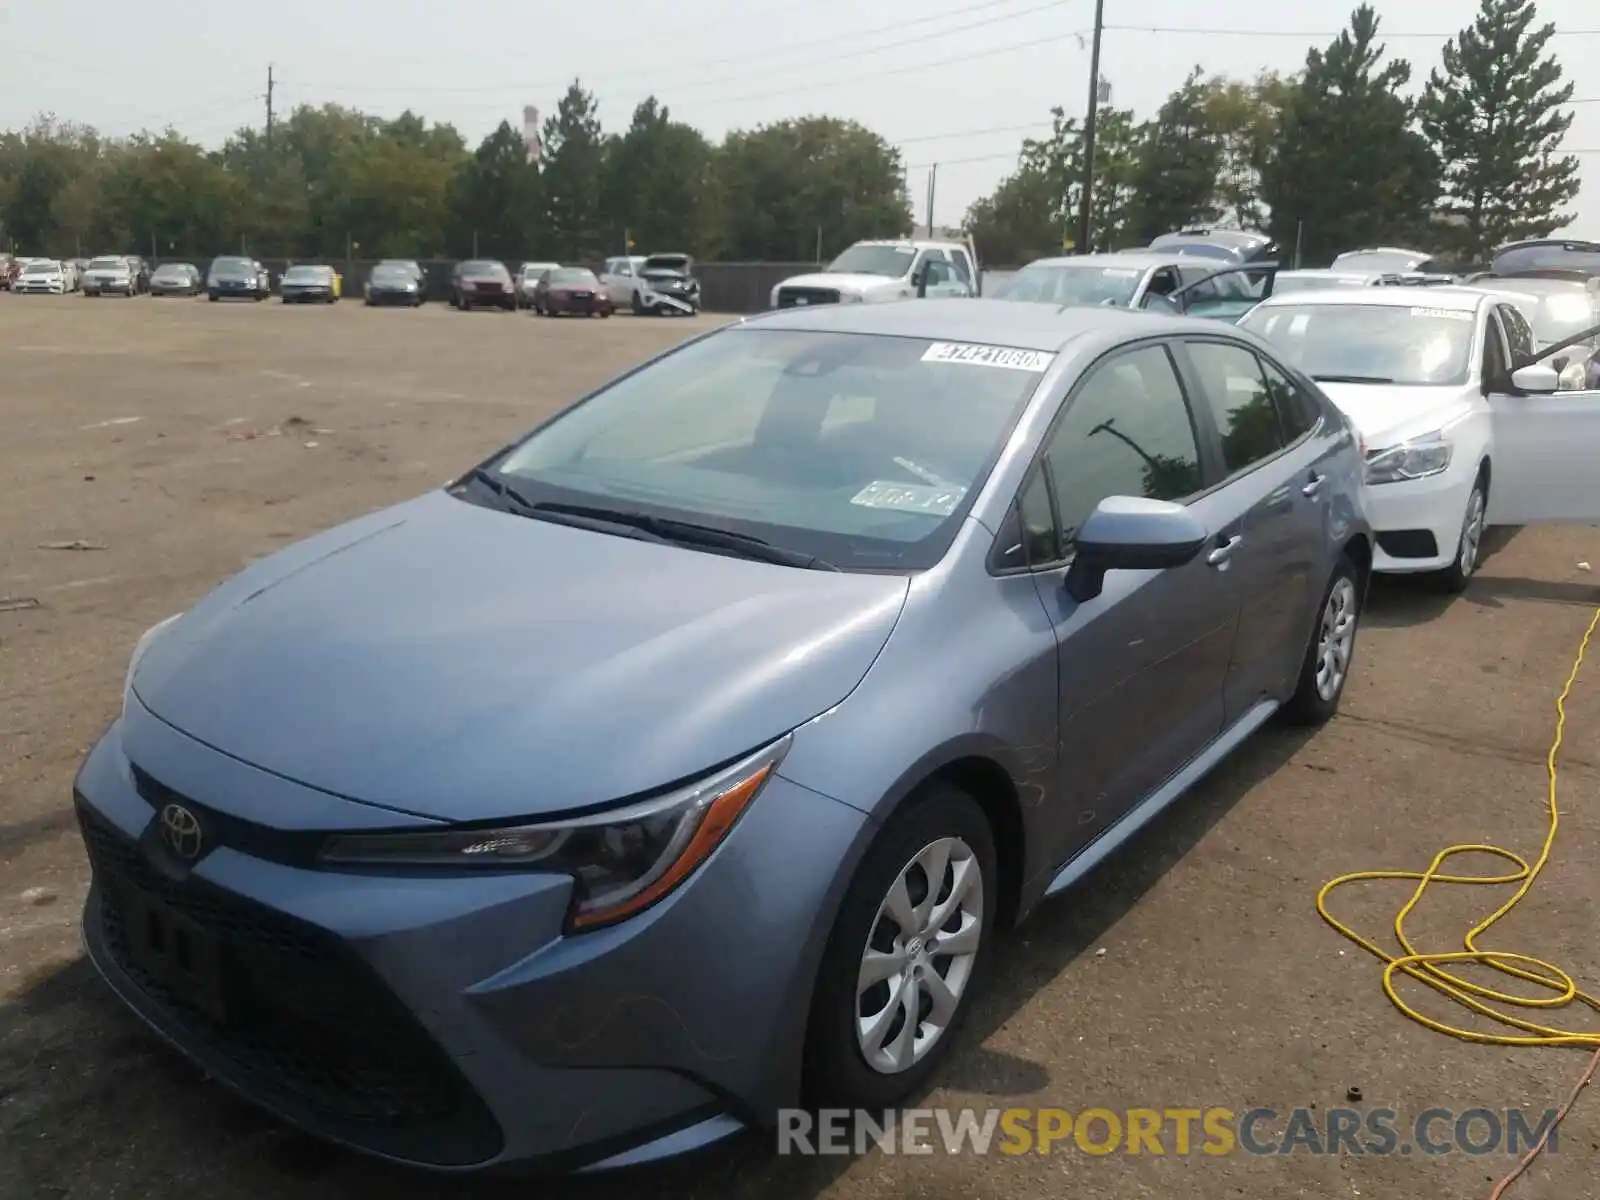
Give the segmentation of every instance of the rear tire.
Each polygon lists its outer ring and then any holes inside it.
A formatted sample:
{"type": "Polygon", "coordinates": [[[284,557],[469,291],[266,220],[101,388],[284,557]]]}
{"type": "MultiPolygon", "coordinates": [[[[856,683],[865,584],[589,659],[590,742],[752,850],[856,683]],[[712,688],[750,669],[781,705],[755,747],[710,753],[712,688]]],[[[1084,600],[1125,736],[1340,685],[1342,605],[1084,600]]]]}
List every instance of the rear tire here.
{"type": "Polygon", "coordinates": [[[1296,725],[1313,726],[1325,723],[1337,710],[1351,670],[1363,599],[1358,571],[1347,555],[1341,554],[1323,594],[1316,612],[1294,692],[1283,711],[1287,720],[1296,725]]]}
{"type": "Polygon", "coordinates": [[[859,864],[836,917],[817,975],[804,1047],[805,1094],[808,1104],[873,1109],[888,1108],[924,1087],[955,1042],[987,963],[998,894],[997,862],[992,832],[984,812],[972,797],[948,783],[936,782],[927,786],[890,817],[859,864]],[[884,964],[886,973],[863,990],[858,984],[869,956],[884,964]],[[927,920],[946,904],[952,906],[941,924],[927,920]],[[932,997],[954,1000],[942,1013],[932,997]],[[958,953],[939,953],[940,944],[962,947],[958,953]],[[902,908],[902,920],[894,919],[893,908],[902,908]],[[910,900],[909,906],[896,904],[897,896],[910,900]]]}

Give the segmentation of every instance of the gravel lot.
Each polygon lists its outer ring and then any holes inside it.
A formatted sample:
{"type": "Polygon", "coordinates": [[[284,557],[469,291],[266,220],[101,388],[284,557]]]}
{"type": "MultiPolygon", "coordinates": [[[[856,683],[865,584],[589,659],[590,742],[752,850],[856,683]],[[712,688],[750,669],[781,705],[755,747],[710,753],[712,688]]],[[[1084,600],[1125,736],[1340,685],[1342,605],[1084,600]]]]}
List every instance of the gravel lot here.
{"type": "MultiPolygon", "coordinates": [[[[6,1197],[312,1200],[352,1197],[526,1196],[529,1185],[446,1181],[382,1168],[286,1131],[204,1080],[111,1003],[81,957],[76,926],[88,876],[67,800],[78,760],[114,714],[129,650],[144,627],[184,607],[248,561],[314,531],[434,487],[587,387],[717,319],[546,321],[519,314],[321,308],[0,296],[0,597],[38,604],[0,612],[0,1187],[6,1197]]],[[[1405,1022],[1379,992],[1379,968],[1319,922],[1311,902],[1322,880],[1349,869],[1422,866],[1446,843],[1484,840],[1537,851],[1553,700],[1600,589],[1576,563],[1600,560],[1597,530],[1572,528],[1501,535],[1471,592],[1450,602],[1419,586],[1378,585],[1342,716],[1313,736],[1274,730],[1262,735],[1076,892],[1051,904],[1002,948],[993,983],[930,1104],[1086,1107],[1337,1107],[1350,1088],[1412,1116],[1426,1109],[1558,1105],[1583,1063],[1580,1053],[1467,1046],[1405,1022]]],[[[1479,1196],[1511,1165],[1507,1157],[1091,1157],[1074,1149],[1017,1158],[778,1159],[747,1143],[648,1174],[558,1185],[555,1197],[1062,1196],[1132,1197],[1479,1196]]],[[[1555,960],[1592,985],[1600,981],[1594,933],[1600,922],[1600,660],[1569,704],[1562,833],[1553,867],[1495,942],[1555,960]]],[[[1600,1097],[1588,1097],[1562,1127],[1559,1145],[1512,1194],[1527,1197],[1589,1194],[1600,1135],[1600,1097]]],[[[1431,904],[1413,923],[1426,946],[1446,950],[1501,894],[1461,888],[1431,904]]],[[[1340,909],[1376,935],[1387,929],[1404,885],[1345,895],[1340,909]]]]}

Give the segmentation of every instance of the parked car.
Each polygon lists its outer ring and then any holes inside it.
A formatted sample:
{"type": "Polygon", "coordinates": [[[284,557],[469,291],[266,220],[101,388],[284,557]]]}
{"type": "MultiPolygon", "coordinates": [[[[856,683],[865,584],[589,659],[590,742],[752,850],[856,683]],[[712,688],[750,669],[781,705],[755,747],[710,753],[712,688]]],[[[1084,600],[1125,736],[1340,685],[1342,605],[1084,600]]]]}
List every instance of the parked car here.
{"type": "Polygon", "coordinates": [[[185,262],[167,262],[157,267],[150,277],[150,293],[152,297],[179,295],[196,296],[205,290],[205,282],[198,269],[192,264],[185,262]]]}
{"type": "Polygon", "coordinates": [[[930,298],[961,298],[981,295],[981,281],[975,247],[969,238],[966,242],[909,240],[857,242],[832,261],[823,272],[787,278],[770,291],[771,308],[806,307],[820,304],[889,301],[924,296],[930,298]]]}
{"type": "Polygon", "coordinates": [[[363,290],[366,306],[395,305],[414,307],[424,304],[426,299],[422,275],[416,264],[384,261],[374,265],[363,290]]]}
{"type": "Polygon", "coordinates": [[[309,1131],[391,1159],[462,1170],[543,1159],[565,1169],[646,1161],[766,1124],[800,1101],[878,1111],[927,1088],[954,1045],[1000,931],[1085,875],[1275,714],[1314,724],[1333,715],[1349,677],[1372,545],[1361,507],[1361,457],[1349,422],[1266,344],[1228,327],[1137,313],[953,300],[947,304],[836,306],[755,317],[694,339],[591,393],[444,488],[267,556],[137,642],[119,716],[82,765],[72,795],[94,873],[82,931],[90,958],[119,998],[213,1075],[309,1131]]]}
{"type": "Polygon", "coordinates": [[[279,281],[279,292],[282,303],[316,303],[331,304],[337,302],[342,294],[342,277],[332,266],[308,264],[289,266],[279,281]]]}
{"type": "Polygon", "coordinates": [[[1536,273],[1546,273],[1587,279],[1600,277],[1600,243],[1578,239],[1545,238],[1527,240],[1506,245],[1495,251],[1490,266],[1490,274],[1497,276],[1525,276],[1536,273]]]}
{"type": "Polygon", "coordinates": [[[1156,237],[1146,249],[1161,254],[1178,254],[1213,259],[1225,265],[1275,261],[1281,256],[1279,248],[1268,235],[1257,232],[1206,225],[1196,225],[1156,237]]]}
{"type": "Polygon", "coordinates": [[[994,291],[994,298],[1061,304],[1086,304],[1147,309],[1172,315],[1183,314],[1234,322],[1271,292],[1279,270],[1274,262],[1226,263],[1216,258],[1169,251],[1163,253],[1123,251],[1105,255],[1081,255],[1038,260],[1008,278],[994,291]]]}
{"type": "Polygon", "coordinates": [[[463,312],[482,306],[491,306],[514,312],[517,303],[514,284],[506,267],[501,262],[486,260],[474,260],[456,264],[452,272],[450,304],[463,312]]]}
{"type": "Polygon", "coordinates": [[[214,302],[224,298],[242,298],[259,302],[267,297],[270,289],[263,283],[262,274],[254,260],[241,256],[221,256],[212,261],[207,275],[206,284],[208,298],[214,302]]]}
{"type": "Polygon", "coordinates": [[[535,292],[542,276],[547,272],[560,268],[561,264],[553,262],[527,262],[520,265],[517,275],[516,295],[518,308],[533,308],[535,292]]]}
{"type": "Polygon", "coordinates": [[[608,317],[615,311],[613,303],[597,276],[586,268],[563,267],[544,272],[537,284],[533,301],[534,310],[542,316],[578,315],[608,317]]]}
{"type": "Polygon", "coordinates": [[[613,305],[626,305],[634,315],[695,315],[700,309],[700,285],[693,275],[693,258],[685,254],[650,254],[635,265],[628,259],[629,271],[607,276],[607,291],[613,305]]]}
{"type": "Polygon", "coordinates": [[[1377,274],[1423,274],[1442,275],[1453,278],[1443,261],[1423,251],[1397,247],[1371,247],[1342,252],[1333,259],[1331,269],[1337,271],[1359,271],[1377,274]]]}
{"type": "Polygon", "coordinates": [[[13,292],[25,294],[52,294],[61,295],[69,291],[66,269],[60,261],[47,259],[33,259],[24,264],[12,287],[13,292]]]}
{"type": "Polygon", "coordinates": [[[136,295],[139,290],[137,278],[128,259],[122,256],[103,256],[89,261],[88,267],[83,274],[81,288],[85,296],[102,296],[108,294],[117,294],[129,297],[136,295]]]}
{"type": "Polygon", "coordinates": [[[1377,539],[1375,570],[1402,573],[1432,572],[1452,592],[1464,589],[1478,566],[1483,534],[1489,526],[1560,522],[1600,522],[1600,490],[1593,485],[1596,448],[1600,446],[1600,392],[1558,392],[1559,377],[1515,303],[1474,287],[1430,287],[1422,296],[1407,288],[1331,291],[1268,298],[1241,322],[1307,373],[1355,423],[1366,445],[1367,506],[1377,539]]]}

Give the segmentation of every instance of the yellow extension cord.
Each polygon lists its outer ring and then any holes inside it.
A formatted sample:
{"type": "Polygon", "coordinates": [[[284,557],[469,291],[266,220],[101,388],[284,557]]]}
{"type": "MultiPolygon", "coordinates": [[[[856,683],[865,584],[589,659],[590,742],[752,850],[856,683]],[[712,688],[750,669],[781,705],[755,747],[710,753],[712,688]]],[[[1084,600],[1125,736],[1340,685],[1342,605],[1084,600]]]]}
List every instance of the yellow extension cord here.
{"type": "MultiPolygon", "coordinates": [[[[1600,608],[1595,609],[1556,703],[1557,722],[1547,757],[1548,828],[1539,856],[1531,866],[1521,855],[1498,845],[1458,843],[1439,851],[1426,871],[1374,870],[1344,874],[1325,883],[1315,898],[1318,914],[1335,930],[1384,963],[1383,991],[1402,1014],[1426,1028],[1469,1042],[1521,1046],[1579,1046],[1596,1048],[1597,1053],[1573,1097],[1588,1081],[1600,1059],[1600,1027],[1589,1033],[1554,1028],[1504,1010],[1553,1010],[1579,1002],[1600,1014],[1600,998],[1580,989],[1570,975],[1552,963],[1512,951],[1480,949],[1476,941],[1514,909],[1528,893],[1550,859],[1559,823],[1557,800],[1558,755],[1564,737],[1567,700],[1575,684],[1600,620],[1600,608]],[[1434,883],[1462,885],[1520,885],[1513,896],[1465,934],[1463,951],[1420,953],[1405,933],[1404,922],[1434,883]],[[1330,914],[1326,900],[1339,886],[1377,880],[1414,880],[1416,887],[1393,921],[1394,933],[1404,953],[1394,956],[1330,914]],[[1422,1013],[1398,993],[1395,976],[1403,973],[1470,1010],[1521,1033],[1492,1033],[1457,1027],[1422,1013]],[[1554,993],[1546,996],[1514,995],[1466,979],[1446,968],[1446,964],[1474,963],[1554,993]],[[1491,855],[1515,865],[1515,872],[1496,875],[1454,875],[1441,870],[1452,857],[1471,853],[1491,855]]],[[[1543,1141],[1494,1192],[1497,1197],[1543,1146],[1543,1141]]]]}

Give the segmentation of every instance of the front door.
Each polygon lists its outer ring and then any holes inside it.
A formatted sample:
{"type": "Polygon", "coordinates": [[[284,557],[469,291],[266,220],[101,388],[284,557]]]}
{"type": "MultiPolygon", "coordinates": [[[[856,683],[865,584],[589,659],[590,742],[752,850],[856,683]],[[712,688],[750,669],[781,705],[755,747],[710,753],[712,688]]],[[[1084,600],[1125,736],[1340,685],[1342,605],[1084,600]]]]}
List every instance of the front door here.
{"type": "Polygon", "coordinates": [[[1241,595],[1238,634],[1225,688],[1226,721],[1236,721],[1263,699],[1280,697],[1299,666],[1310,632],[1311,614],[1326,581],[1315,574],[1329,519],[1329,457],[1338,451],[1330,430],[1315,436],[1316,408],[1284,372],[1237,343],[1193,339],[1184,343],[1182,356],[1197,396],[1217,434],[1226,486],[1243,518],[1232,553],[1232,566],[1241,595]]]}
{"type": "Polygon", "coordinates": [[[1537,395],[1514,395],[1499,391],[1489,393],[1493,432],[1492,473],[1487,518],[1490,525],[1521,525],[1539,523],[1600,524],[1600,391],[1589,390],[1537,395]]]}
{"type": "Polygon", "coordinates": [[[1093,367],[1072,395],[1048,440],[1022,509],[1035,527],[1024,533],[1044,566],[1035,573],[1036,587],[1057,633],[1060,729],[1058,755],[1064,843],[1056,849],[1058,862],[1069,858],[1202,750],[1223,728],[1223,681],[1232,652],[1239,597],[1235,574],[1200,557],[1176,570],[1110,572],[1101,595],[1079,604],[1063,586],[1076,531],[1103,498],[1117,494],[1190,502],[1199,520],[1219,532],[1233,516],[1228,497],[1215,491],[1202,495],[1206,482],[1198,432],[1167,346],[1155,343],[1118,353],[1093,367]]]}

